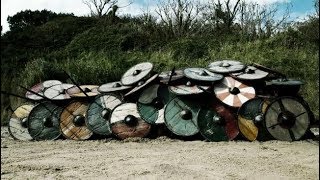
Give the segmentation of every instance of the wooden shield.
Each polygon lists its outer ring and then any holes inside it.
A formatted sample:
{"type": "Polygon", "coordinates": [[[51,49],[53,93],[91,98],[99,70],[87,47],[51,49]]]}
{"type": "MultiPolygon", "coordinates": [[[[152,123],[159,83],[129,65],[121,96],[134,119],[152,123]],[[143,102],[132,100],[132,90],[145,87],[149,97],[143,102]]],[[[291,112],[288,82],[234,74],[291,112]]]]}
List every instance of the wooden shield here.
{"type": "Polygon", "coordinates": [[[60,117],[61,111],[62,113],[63,108],[51,103],[52,102],[42,102],[33,108],[30,113],[28,119],[28,130],[33,139],[38,140],[54,140],[60,137],[61,133],[59,127],[60,117]]]}
{"type": "Polygon", "coordinates": [[[202,81],[206,81],[211,82],[218,81],[222,79],[223,79],[223,75],[211,72],[203,68],[187,68],[183,70],[186,77],[195,80],[202,81]]]}
{"type": "Polygon", "coordinates": [[[244,69],[245,69],[246,65],[238,61],[230,60],[224,60],[220,61],[216,61],[210,64],[209,63],[208,69],[213,72],[218,73],[229,73],[238,72],[244,69]]]}
{"type": "Polygon", "coordinates": [[[171,131],[175,134],[181,136],[190,136],[194,135],[199,132],[199,127],[198,129],[197,123],[198,113],[200,109],[200,106],[194,102],[191,102],[183,98],[179,98],[177,97],[173,99],[166,105],[165,110],[165,123],[170,131],[171,131]]]}
{"type": "Polygon", "coordinates": [[[265,78],[269,73],[256,68],[257,67],[251,66],[247,66],[245,70],[243,72],[233,73],[232,72],[231,76],[237,79],[244,80],[257,80],[265,78]]]}
{"type": "Polygon", "coordinates": [[[214,92],[217,98],[221,100],[224,103],[230,106],[235,107],[239,107],[244,103],[250,99],[251,99],[255,97],[255,89],[244,84],[230,77],[225,77],[222,82],[218,83],[219,84],[214,85],[214,92]]]}
{"type": "Polygon", "coordinates": [[[74,86],[73,84],[59,84],[50,87],[44,91],[44,96],[52,100],[64,100],[72,98],[67,94],[66,90],[74,86]]]}
{"type": "Polygon", "coordinates": [[[8,127],[10,135],[16,140],[20,140],[25,141],[32,140],[32,138],[29,133],[28,130],[28,117],[31,111],[34,107],[34,105],[30,104],[25,104],[27,105],[22,105],[20,106],[15,110],[14,111],[10,118],[8,127]]]}
{"type": "Polygon", "coordinates": [[[309,108],[301,101],[295,98],[291,97],[279,97],[269,104],[266,110],[264,120],[265,118],[265,125],[268,131],[275,139],[285,141],[293,141],[298,140],[304,136],[310,125],[310,115],[308,110],[309,108]]]}
{"type": "Polygon", "coordinates": [[[149,75],[153,68],[153,64],[149,62],[142,62],[144,63],[140,63],[132,67],[124,73],[121,79],[121,83],[124,85],[129,86],[127,85],[132,85],[138,82],[144,78],[148,75],[149,75]]]}
{"type": "Polygon", "coordinates": [[[104,84],[98,87],[98,91],[101,93],[106,93],[120,91],[132,88],[132,86],[126,86],[122,85],[120,81],[115,81],[117,82],[112,82],[104,84]]]}
{"type": "Polygon", "coordinates": [[[79,101],[75,101],[70,103],[64,108],[60,118],[60,129],[62,133],[62,135],[68,139],[77,140],[86,140],[90,138],[92,136],[93,132],[87,127],[85,122],[87,110],[88,110],[89,103],[87,102],[79,101]]]}
{"type": "Polygon", "coordinates": [[[144,90],[140,95],[138,101],[139,102],[143,104],[149,104],[157,98],[158,94],[158,90],[160,85],[159,84],[155,84],[153,85],[152,85],[144,90]]]}
{"type": "Polygon", "coordinates": [[[203,90],[209,90],[210,88],[210,86],[197,85],[192,83],[189,81],[185,84],[179,85],[169,86],[169,90],[173,93],[177,95],[185,95],[198,94],[203,93],[203,90]]]}
{"type": "Polygon", "coordinates": [[[149,133],[151,129],[151,125],[144,121],[140,116],[137,110],[137,105],[133,103],[125,103],[118,105],[112,112],[110,120],[111,128],[112,132],[120,139],[125,139],[131,137],[145,137],[149,133]]]}
{"type": "Polygon", "coordinates": [[[267,82],[267,85],[271,85],[286,86],[300,86],[304,84],[304,83],[298,80],[290,79],[286,79],[280,78],[278,79],[272,80],[269,82],[267,82]]]}
{"type": "Polygon", "coordinates": [[[112,132],[110,126],[110,122],[109,122],[112,110],[117,106],[122,103],[122,99],[116,95],[112,94],[103,94],[105,95],[100,95],[95,98],[94,102],[90,104],[87,113],[86,123],[88,128],[95,133],[101,135],[108,135],[112,134],[112,132]]]}
{"type": "MultiPolygon", "coordinates": [[[[37,93],[41,95],[45,95],[44,94],[45,89],[46,89],[54,85],[61,84],[63,83],[57,80],[48,80],[46,81],[45,81],[41,83],[39,83],[33,86],[30,90],[37,93]]],[[[30,99],[36,100],[40,100],[44,98],[42,97],[37,95],[31,92],[27,91],[25,96],[30,99]]]]}
{"type": "Polygon", "coordinates": [[[163,124],[164,122],[164,111],[165,105],[163,104],[158,105],[160,104],[158,103],[162,103],[160,99],[159,99],[149,104],[145,104],[138,102],[137,103],[138,112],[142,119],[151,124],[163,124]],[[157,101],[159,102],[156,102],[157,101]]]}
{"type": "Polygon", "coordinates": [[[241,133],[247,140],[252,141],[257,140],[262,141],[266,140],[271,139],[271,138],[264,125],[264,115],[267,104],[266,102],[267,101],[262,98],[253,98],[244,103],[239,109],[238,112],[238,118],[237,116],[239,129],[241,133]]]}
{"type": "Polygon", "coordinates": [[[132,94],[136,92],[144,87],[145,87],[152,82],[158,77],[158,74],[156,74],[154,75],[147,80],[145,82],[141,81],[142,83],[137,86],[124,95],[125,96],[131,95],[132,94]]]}
{"type": "Polygon", "coordinates": [[[87,94],[89,97],[95,96],[99,94],[98,90],[97,90],[99,86],[95,85],[81,85],[79,86],[86,94],[84,94],[75,84],[73,87],[69,88],[66,91],[68,95],[69,93],[69,96],[74,97],[88,97],[85,95],[87,94]]]}
{"type": "Polygon", "coordinates": [[[172,75],[170,74],[173,72],[169,71],[161,72],[159,75],[160,82],[163,83],[167,84],[170,81],[168,80],[173,81],[175,81],[183,78],[184,76],[183,70],[175,70],[172,75]],[[171,80],[170,77],[170,75],[171,76],[171,80]]]}
{"type": "Polygon", "coordinates": [[[168,86],[160,85],[157,92],[157,97],[161,100],[163,104],[167,104],[170,100],[176,97],[176,94],[173,93],[169,91],[169,90],[168,86]]]}

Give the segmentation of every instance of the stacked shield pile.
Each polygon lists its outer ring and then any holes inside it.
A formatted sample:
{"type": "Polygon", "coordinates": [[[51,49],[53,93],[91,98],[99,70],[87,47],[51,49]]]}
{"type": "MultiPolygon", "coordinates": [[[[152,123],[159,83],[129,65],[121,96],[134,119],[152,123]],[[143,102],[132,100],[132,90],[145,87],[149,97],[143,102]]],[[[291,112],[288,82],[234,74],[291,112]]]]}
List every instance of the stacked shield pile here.
{"type": "Polygon", "coordinates": [[[54,140],[60,138],[75,140],[82,140],[112,137],[123,139],[134,137],[156,137],[165,135],[173,137],[200,137],[210,141],[227,141],[237,139],[245,139],[251,141],[257,140],[262,141],[273,139],[287,141],[301,140],[309,130],[310,126],[313,122],[313,115],[307,104],[298,93],[302,82],[297,80],[289,79],[283,74],[258,64],[246,65],[238,61],[230,60],[222,60],[210,63],[206,68],[187,68],[158,73],[153,71],[153,64],[148,62],[140,63],[127,70],[118,82],[110,82],[100,85],[86,85],[68,84],[55,80],[48,80],[34,86],[26,92],[26,97],[36,103],[25,104],[17,108],[13,113],[9,122],[9,131],[14,139],[23,140],[54,140]]]}

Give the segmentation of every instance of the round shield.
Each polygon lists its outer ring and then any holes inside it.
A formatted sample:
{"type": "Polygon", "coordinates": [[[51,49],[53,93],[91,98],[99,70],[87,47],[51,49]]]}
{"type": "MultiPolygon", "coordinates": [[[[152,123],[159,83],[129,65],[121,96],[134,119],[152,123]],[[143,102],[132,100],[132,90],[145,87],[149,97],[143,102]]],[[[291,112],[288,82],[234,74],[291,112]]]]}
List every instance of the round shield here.
{"type": "Polygon", "coordinates": [[[304,84],[304,83],[298,80],[290,79],[281,78],[279,79],[271,80],[271,82],[266,83],[269,85],[289,86],[299,86],[304,84]]]}
{"type": "Polygon", "coordinates": [[[159,86],[157,93],[157,97],[161,100],[163,104],[167,104],[170,100],[176,97],[176,94],[173,93],[169,91],[169,90],[168,86],[159,86]]]}
{"type": "Polygon", "coordinates": [[[253,98],[244,103],[239,109],[238,112],[238,123],[239,129],[241,133],[246,139],[250,141],[259,140],[264,140],[270,138],[267,136],[269,136],[264,125],[264,115],[267,104],[265,100],[262,98],[253,98]]]}
{"type": "Polygon", "coordinates": [[[149,104],[145,104],[138,102],[137,103],[138,112],[142,119],[151,124],[163,124],[164,122],[164,110],[165,106],[161,101],[161,100],[157,98],[155,101],[149,104]]]}
{"type": "Polygon", "coordinates": [[[203,90],[207,90],[211,87],[209,86],[205,86],[195,85],[189,81],[185,84],[181,85],[169,86],[169,90],[175,94],[180,95],[185,95],[198,94],[203,93],[203,90]]]}
{"type": "Polygon", "coordinates": [[[153,81],[156,80],[157,76],[158,78],[158,74],[156,74],[154,75],[148,79],[148,80],[144,82],[145,81],[140,81],[137,86],[124,95],[125,96],[127,96],[136,92],[142,88],[149,84],[153,81]]]}
{"type": "Polygon", "coordinates": [[[69,99],[71,98],[68,93],[67,95],[66,89],[67,91],[67,89],[72,87],[75,85],[71,84],[60,84],[52,86],[44,91],[44,96],[52,100],[62,100],[69,99]]]}
{"type": "Polygon", "coordinates": [[[82,85],[78,86],[87,94],[84,94],[75,84],[74,86],[69,88],[66,90],[67,94],[68,94],[72,97],[87,97],[86,95],[90,96],[89,97],[98,95],[99,94],[98,90],[97,90],[99,86],[95,85],[82,85]]]}
{"type": "Polygon", "coordinates": [[[32,140],[32,138],[29,133],[28,130],[28,117],[31,111],[34,107],[34,105],[30,104],[26,104],[28,105],[23,105],[18,107],[13,113],[9,121],[9,127],[8,127],[10,135],[15,139],[25,141],[32,140]]]}
{"type": "Polygon", "coordinates": [[[113,110],[113,111],[110,118],[111,129],[114,134],[119,138],[121,139],[125,139],[131,137],[145,137],[149,133],[151,129],[151,125],[146,122],[142,120],[137,110],[137,105],[133,103],[124,103],[119,105],[113,110]]]}
{"type": "Polygon", "coordinates": [[[162,72],[159,74],[159,78],[161,83],[168,83],[170,79],[170,81],[175,81],[183,78],[184,76],[183,70],[176,70],[174,71],[173,72],[172,76],[171,74],[172,72],[172,71],[168,71],[162,72]],[[170,77],[170,75],[171,76],[171,80],[170,77]]]}
{"type": "Polygon", "coordinates": [[[106,93],[119,91],[129,89],[133,87],[131,86],[126,86],[122,85],[120,81],[116,81],[118,82],[112,82],[104,84],[98,87],[98,91],[101,93],[106,93]]]}
{"type": "MultiPolygon", "coordinates": [[[[63,83],[57,80],[48,80],[46,81],[45,81],[41,83],[39,83],[33,86],[30,90],[41,95],[44,95],[44,91],[45,89],[50,87],[54,85],[61,84],[63,83]]],[[[36,100],[40,100],[44,98],[42,97],[37,95],[31,92],[27,91],[25,96],[30,99],[36,100]]]]}
{"type": "Polygon", "coordinates": [[[199,129],[197,125],[198,111],[199,113],[200,106],[197,104],[181,98],[177,97],[173,99],[166,105],[164,115],[165,113],[165,123],[170,131],[177,135],[184,136],[190,136],[194,135],[199,132],[199,129]]]}
{"type": "Polygon", "coordinates": [[[240,71],[244,69],[245,69],[246,65],[238,61],[230,60],[224,60],[220,61],[216,61],[212,63],[209,64],[208,69],[213,72],[218,73],[231,73],[240,71]]]}
{"type": "Polygon", "coordinates": [[[76,140],[84,140],[88,139],[92,136],[93,132],[87,127],[85,122],[87,110],[88,110],[88,105],[90,105],[86,102],[79,101],[76,101],[72,102],[66,107],[63,110],[60,117],[60,129],[62,133],[63,136],[69,139],[76,140]]]}
{"type": "Polygon", "coordinates": [[[219,84],[214,85],[214,90],[216,97],[226,104],[233,107],[239,107],[244,103],[250,99],[254,98],[255,96],[255,89],[244,84],[230,77],[225,77],[222,82],[218,83],[219,84]]]}
{"type": "Polygon", "coordinates": [[[150,104],[153,100],[157,98],[158,93],[157,93],[159,88],[159,84],[156,84],[152,85],[144,90],[139,97],[138,102],[142,103],[143,104],[150,104]]]}
{"type": "Polygon", "coordinates": [[[121,79],[121,83],[124,85],[132,85],[138,82],[144,78],[151,72],[153,68],[153,64],[149,62],[142,62],[144,63],[140,63],[132,67],[124,73],[121,79]]]}
{"type": "Polygon", "coordinates": [[[93,103],[90,104],[88,108],[87,113],[86,123],[89,129],[95,133],[101,135],[108,135],[112,134],[109,121],[112,110],[118,105],[122,103],[121,98],[115,95],[111,94],[104,94],[106,95],[101,95],[96,97],[93,103]]]}
{"type": "Polygon", "coordinates": [[[61,134],[59,127],[60,115],[63,109],[63,108],[51,103],[52,102],[42,102],[33,108],[29,115],[28,120],[28,130],[33,139],[38,140],[53,140],[59,138],[61,134]]]}
{"type": "Polygon", "coordinates": [[[308,109],[304,103],[297,99],[290,97],[281,97],[270,103],[266,110],[264,120],[265,118],[265,125],[268,131],[275,139],[285,141],[292,141],[299,140],[303,136],[304,136],[306,132],[309,128],[310,122],[310,117],[308,109]]]}
{"type": "Polygon", "coordinates": [[[251,66],[247,66],[245,70],[243,72],[233,73],[232,76],[237,79],[244,80],[257,80],[265,78],[269,73],[256,68],[257,67],[251,66]]]}
{"type": "Polygon", "coordinates": [[[225,141],[232,140],[238,136],[239,132],[235,118],[234,114],[231,111],[220,104],[215,102],[216,103],[213,103],[212,109],[206,108],[200,109],[198,117],[198,126],[200,130],[200,132],[207,140],[216,142],[219,141],[225,141]]]}
{"type": "Polygon", "coordinates": [[[207,81],[211,82],[218,81],[222,79],[223,79],[223,75],[215,73],[213,73],[203,68],[187,68],[183,70],[185,71],[184,72],[185,76],[191,79],[201,81],[207,81]]]}

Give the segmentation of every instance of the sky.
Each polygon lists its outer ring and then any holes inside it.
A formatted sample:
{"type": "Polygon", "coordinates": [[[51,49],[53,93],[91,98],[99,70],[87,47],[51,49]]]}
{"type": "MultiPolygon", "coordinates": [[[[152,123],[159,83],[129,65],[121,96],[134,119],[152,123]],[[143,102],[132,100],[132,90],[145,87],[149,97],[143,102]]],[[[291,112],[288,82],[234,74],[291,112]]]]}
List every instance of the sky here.
{"type": "MultiPolygon", "coordinates": [[[[41,10],[46,9],[58,13],[72,13],[77,16],[86,16],[90,15],[90,11],[88,7],[83,3],[83,0],[1,0],[1,25],[3,29],[3,33],[9,30],[9,26],[7,22],[7,17],[12,16],[21,11],[28,10],[26,9],[35,10],[41,10]]],[[[259,4],[264,6],[275,5],[279,5],[279,12],[284,12],[287,5],[290,4],[290,20],[303,20],[309,15],[315,12],[314,4],[314,0],[245,0],[251,2],[255,2],[259,4]]],[[[136,15],[141,14],[146,11],[150,11],[152,13],[156,7],[156,0],[119,0],[119,6],[124,8],[120,8],[119,14],[127,14],[136,15]],[[128,6],[126,5],[131,4],[128,6]]],[[[206,0],[199,0],[204,1],[206,0]]]]}

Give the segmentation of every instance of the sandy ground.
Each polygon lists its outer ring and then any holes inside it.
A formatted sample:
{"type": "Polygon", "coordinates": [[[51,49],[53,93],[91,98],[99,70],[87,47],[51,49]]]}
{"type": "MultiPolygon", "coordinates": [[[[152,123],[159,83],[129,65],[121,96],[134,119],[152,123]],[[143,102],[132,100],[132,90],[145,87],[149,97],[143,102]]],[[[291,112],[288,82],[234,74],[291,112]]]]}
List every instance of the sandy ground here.
{"type": "Polygon", "coordinates": [[[8,127],[1,127],[1,179],[300,179],[319,179],[319,141],[308,140],[293,142],[270,141],[266,142],[250,142],[242,141],[220,142],[190,141],[185,141],[170,139],[166,137],[160,137],[156,139],[134,139],[122,141],[109,139],[84,141],[61,140],[36,142],[24,142],[13,140],[9,135],[6,129],[8,127]]]}

